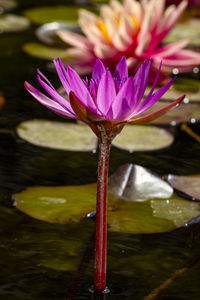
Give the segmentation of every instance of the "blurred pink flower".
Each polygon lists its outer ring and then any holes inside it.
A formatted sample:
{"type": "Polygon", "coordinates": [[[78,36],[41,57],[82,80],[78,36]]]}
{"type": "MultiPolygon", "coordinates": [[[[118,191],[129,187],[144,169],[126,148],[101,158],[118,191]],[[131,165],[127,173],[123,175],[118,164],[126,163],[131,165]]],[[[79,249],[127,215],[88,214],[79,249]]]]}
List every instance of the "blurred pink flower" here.
{"type": "MultiPolygon", "coordinates": [[[[73,58],[71,65],[81,74],[87,74],[91,72],[96,58],[100,58],[106,66],[113,70],[123,55],[126,57],[129,69],[129,71],[135,73],[141,63],[146,59],[152,57],[152,65],[154,69],[153,74],[158,69],[161,59],[163,64],[162,70],[163,74],[168,74],[172,72],[173,68],[177,68],[181,72],[186,72],[190,71],[196,66],[200,64],[200,54],[190,50],[184,49],[188,42],[187,40],[181,40],[171,44],[161,45],[163,40],[173,28],[187,5],[187,1],[182,1],[178,6],[172,5],[165,9],[165,0],[141,0],[141,2],[134,0],[125,0],[121,3],[115,0],[111,0],[110,5],[102,5],[100,9],[100,17],[84,9],[79,9],[79,24],[85,36],[65,30],[57,31],[60,38],[74,48],[68,48],[68,55],[73,58]]],[[[163,80],[165,76],[159,78],[163,80]]]]}

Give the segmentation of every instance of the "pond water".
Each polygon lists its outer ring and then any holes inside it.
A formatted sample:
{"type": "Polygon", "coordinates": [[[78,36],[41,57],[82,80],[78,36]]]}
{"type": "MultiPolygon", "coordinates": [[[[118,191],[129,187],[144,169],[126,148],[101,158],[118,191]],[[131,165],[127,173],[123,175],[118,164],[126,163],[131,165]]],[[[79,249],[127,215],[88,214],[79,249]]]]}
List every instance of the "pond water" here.
{"type": "MultiPolygon", "coordinates": [[[[5,98],[5,104],[0,113],[0,255],[0,299],[5,300],[37,300],[89,299],[93,297],[88,290],[93,281],[94,249],[94,221],[84,219],[77,223],[65,224],[54,224],[37,220],[19,211],[14,205],[12,195],[32,186],[49,186],[78,185],[96,182],[97,153],[83,152],[62,151],[35,146],[21,139],[16,132],[16,126],[22,121],[39,118],[61,121],[58,117],[32,99],[25,90],[23,84],[25,80],[36,85],[36,68],[40,68],[51,79],[55,79],[54,74],[46,70],[47,61],[35,57],[31,57],[22,50],[23,45],[30,42],[38,42],[35,33],[36,25],[32,24],[29,28],[24,31],[18,32],[0,33],[0,90],[5,98]]],[[[111,292],[104,297],[108,300],[129,299],[140,300],[144,299],[181,300],[196,300],[200,298],[200,225],[197,221],[188,226],[184,226],[170,232],[150,234],[135,234],[114,232],[108,231],[108,285],[111,292]],[[171,278],[170,284],[159,293],[157,297],[151,295],[152,291],[162,285],[171,278]]],[[[132,163],[146,167],[160,175],[171,174],[185,175],[194,174],[200,174],[200,143],[194,138],[177,126],[175,140],[171,146],[164,150],[128,153],[112,147],[110,165],[110,175],[119,167],[126,163],[132,163]]],[[[20,0],[18,5],[12,13],[20,15],[27,8],[47,5],[70,4],[66,1],[54,0],[48,1],[44,0],[36,1],[20,0]]],[[[200,123],[188,125],[196,134],[200,133],[200,123]]]]}

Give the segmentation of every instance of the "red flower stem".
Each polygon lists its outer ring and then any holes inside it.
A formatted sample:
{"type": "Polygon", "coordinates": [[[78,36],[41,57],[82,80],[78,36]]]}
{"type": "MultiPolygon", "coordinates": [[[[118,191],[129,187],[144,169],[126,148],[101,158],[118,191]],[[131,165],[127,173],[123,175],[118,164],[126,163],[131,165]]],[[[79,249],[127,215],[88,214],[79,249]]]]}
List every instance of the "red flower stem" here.
{"type": "Polygon", "coordinates": [[[105,137],[104,137],[99,140],[99,147],[98,168],[97,191],[96,217],[96,242],[95,265],[94,288],[94,291],[98,291],[101,292],[105,291],[106,287],[106,277],[107,255],[107,190],[108,180],[109,158],[111,144],[111,140],[105,137]]]}

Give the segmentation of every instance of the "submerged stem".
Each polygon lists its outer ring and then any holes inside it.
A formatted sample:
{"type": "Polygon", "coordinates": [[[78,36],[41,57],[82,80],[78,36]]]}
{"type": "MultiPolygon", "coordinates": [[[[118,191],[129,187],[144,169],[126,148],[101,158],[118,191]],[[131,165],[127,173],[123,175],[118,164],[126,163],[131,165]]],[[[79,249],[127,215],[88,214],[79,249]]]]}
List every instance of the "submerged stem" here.
{"type": "Polygon", "coordinates": [[[106,288],[106,276],[107,254],[107,191],[108,179],[109,159],[111,140],[103,136],[99,140],[99,150],[98,167],[97,190],[96,218],[96,242],[95,265],[94,288],[95,291],[105,292],[106,288]]]}

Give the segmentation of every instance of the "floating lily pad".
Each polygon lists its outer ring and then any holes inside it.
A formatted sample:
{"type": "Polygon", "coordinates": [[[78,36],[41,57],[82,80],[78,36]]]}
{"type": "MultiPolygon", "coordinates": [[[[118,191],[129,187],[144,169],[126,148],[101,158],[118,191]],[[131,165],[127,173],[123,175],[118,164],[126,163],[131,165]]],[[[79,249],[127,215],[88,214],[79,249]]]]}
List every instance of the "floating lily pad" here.
{"type": "Polygon", "coordinates": [[[35,119],[37,120],[26,121],[22,123],[18,126],[17,131],[18,135],[25,140],[35,145],[40,146],[56,149],[74,151],[91,151],[96,149],[96,145],[97,141],[96,137],[89,127],[81,124],[77,124],[65,122],[59,122],[44,120],[39,120],[35,119]]]}
{"type": "Polygon", "coordinates": [[[80,28],[78,25],[68,24],[60,22],[54,22],[46,24],[45,24],[36,29],[36,36],[37,36],[39,40],[49,45],[59,44],[63,44],[63,43],[59,37],[58,38],[57,31],[60,30],[68,30],[76,32],[80,32],[80,28]]]}
{"type": "Polygon", "coordinates": [[[7,11],[9,11],[15,8],[17,5],[16,1],[12,0],[0,0],[0,13],[7,11]]]}
{"type": "Polygon", "coordinates": [[[121,149],[131,151],[141,151],[156,150],[170,146],[174,140],[174,137],[169,132],[164,129],[159,128],[152,126],[147,125],[142,126],[138,125],[126,125],[123,129],[121,133],[114,139],[113,144],[115,146],[121,149]]]}
{"type": "MultiPolygon", "coordinates": [[[[119,190],[117,186],[115,194],[110,189],[108,205],[108,219],[109,229],[112,231],[128,233],[148,233],[163,232],[171,230],[183,225],[200,215],[200,204],[184,200],[173,194],[171,197],[166,197],[171,195],[171,187],[163,189],[164,183],[156,177],[154,177],[151,173],[147,175],[147,170],[142,170],[140,166],[138,171],[136,171],[137,175],[137,184],[132,186],[133,189],[137,185],[137,193],[131,192],[129,186],[125,187],[123,194],[119,196],[119,190]],[[132,200],[136,197],[135,201],[123,201],[124,195],[127,192],[132,195],[127,197],[132,200]],[[161,193],[150,187],[150,181],[152,185],[157,185],[158,191],[161,185],[161,193]],[[159,192],[162,197],[166,199],[157,199],[159,192]],[[141,197],[145,197],[146,201],[141,201],[141,197]],[[147,179],[144,181],[144,174],[147,179]],[[145,194],[150,191],[149,195],[145,194]]],[[[13,197],[15,201],[17,208],[31,216],[44,221],[58,223],[65,223],[78,222],[89,213],[95,210],[96,202],[96,184],[90,184],[81,186],[49,187],[33,187],[14,195],[13,197]]],[[[119,184],[119,171],[112,175],[110,185],[113,187],[119,184]],[[116,175],[116,180],[112,179],[116,175]]],[[[122,174],[122,184],[127,171],[129,179],[128,183],[134,180],[135,173],[130,174],[126,165],[122,174]]],[[[137,166],[132,168],[132,170],[138,170],[137,166]]]]}
{"type": "Polygon", "coordinates": [[[190,19],[183,23],[178,23],[164,41],[168,43],[175,42],[176,42],[179,40],[185,40],[183,39],[189,40],[189,44],[193,46],[199,46],[200,44],[200,20],[196,18],[194,19],[190,19]]]}
{"type": "Polygon", "coordinates": [[[118,168],[114,174],[110,176],[109,181],[109,192],[114,195],[128,201],[143,201],[154,198],[155,199],[165,199],[171,197],[173,193],[173,190],[169,184],[157,175],[153,173],[149,170],[142,167],[138,165],[129,164],[125,164],[118,168]]]}
{"type": "Polygon", "coordinates": [[[196,199],[200,200],[200,175],[193,175],[181,176],[169,174],[167,177],[168,182],[177,190],[184,194],[185,194],[194,200],[196,199]]]}
{"type": "MultiPolygon", "coordinates": [[[[77,23],[78,15],[78,9],[82,8],[80,7],[82,6],[48,6],[46,7],[38,7],[29,9],[24,12],[24,15],[28,18],[33,22],[37,24],[43,24],[53,22],[55,21],[69,23],[77,23]]],[[[87,9],[89,8],[87,7],[83,7],[87,9]]]]}
{"type": "MultiPolygon", "coordinates": [[[[186,103],[193,101],[198,102],[196,101],[200,101],[200,87],[199,80],[191,79],[187,78],[177,78],[175,82],[171,88],[164,94],[162,99],[170,101],[171,100],[175,100],[184,94],[186,94],[186,96],[183,102],[186,103]]],[[[151,88],[147,88],[145,92],[145,96],[147,96],[151,88]]],[[[156,92],[159,89],[155,89],[156,92]]]]}
{"type": "Polygon", "coordinates": [[[38,43],[28,43],[23,46],[23,51],[32,56],[37,57],[43,59],[51,60],[58,57],[64,59],[65,61],[70,59],[67,56],[66,49],[52,47],[46,46],[42,44],[38,43]]]}
{"type": "Polygon", "coordinates": [[[30,23],[28,19],[24,17],[10,14],[6,14],[8,15],[4,15],[0,16],[0,28],[1,32],[13,32],[26,30],[30,25],[30,23]]]}
{"type": "MultiPolygon", "coordinates": [[[[183,122],[188,122],[193,123],[197,122],[200,118],[200,104],[196,102],[186,103],[182,102],[178,107],[175,107],[162,116],[152,121],[151,124],[170,125],[174,126],[183,122]]],[[[149,113],[158,109],[172,102],[165,101],[161,101],[157,103],[152,107],[152,108],[148,110],[149,113]]]]}

